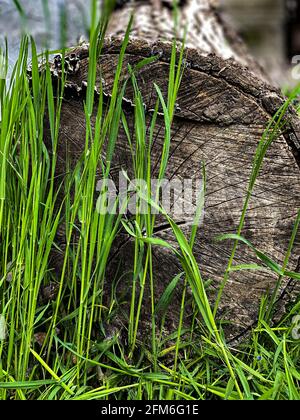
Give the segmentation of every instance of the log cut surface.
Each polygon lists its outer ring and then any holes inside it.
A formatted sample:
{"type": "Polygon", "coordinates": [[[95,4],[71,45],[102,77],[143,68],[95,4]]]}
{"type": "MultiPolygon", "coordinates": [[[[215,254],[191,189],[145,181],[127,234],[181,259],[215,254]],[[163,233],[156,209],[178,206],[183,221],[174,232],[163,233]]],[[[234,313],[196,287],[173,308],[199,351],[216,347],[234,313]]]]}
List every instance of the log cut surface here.
{"type": "MultiPolygon", "coordinates": [[[[201,162],[205,163],[207,174],[207,189],[204,219],[199,229],[195,245],[195,254],[204,279],[213,281],[208,292],[213,303],[224,274],[233,244],[229,242],[216,243],[215,238],[223,233],[236,233],[248,186],[254,155],[262,135],[270,119],[283,102],[279,92],[255,76],[245,68],[231,60],[225,60],[215,55],[204,55],[191,48],[187,52],[187,64],[178,98],[178,104],[172,130],[172,138],[167,179],[201,177],[201,162]]],[[[249,206],[243,235],[262,251],[281,264],[285,256],[297,211],[300,206],[300,183],[299,154],[300,126],[298,116],[291,108],[285,117],[287,123],[285,131],[269,148],[249,206]]],[[[218,314],[219,319],[229,321],[228,336],[233,339],[243,335],[256,321],[261,297],[275,288],[277,277],[266,271],[242,271],[232,273],[225,288],[218,314]]],[[[68,76],[68,96],[63,105],[58,155],[58,168],[64,173],[66,152],[75,163],[84,149],[85,129],[85,118],[83,109],[84,91],[83,87],[87,79],[88,63],[88,46],[81,46],[73,51],[79,58],[80,64],[76,72],[68,76]]],[[[132,65],[160,51],[160,59],[138,71],[138,81],[145,103],[150,109],[155,103],[154,82],[166,95],[171,47],[168,43],[132,40],[129,44],[124,63],[124,76],[128,62],[132,65]]],[[[173,254],[162,248],[154,248],[154,266],[156,293],[158,298],[174,276],[182,270],[173,254]]],[[[122,39],[111,38],[106,41],[100,58],[97,86],[103,81],[105,93],[110,95],[122,39]]],[[[118,266],[122,273],[132,269],[133,253],[132,239],[123,232],[117,241],[111,263],[113,269],[118,266]]],[[[113,178],[122,168],[132,175],[132,158],[125,135],[121,128],[117,144],[112,173],[113,178]]],[[[163,118],[159,116],[152,153],[154,178],[161,154],[164,137],[163,118]]],[[[258,263],[254,252],[239,244],[234,264],[258,263]]],[[[166,222],[158,218],[156,229],[156,236],[163,238],[176,246],[176,242],[166,222]]],[[[283,283],[278,309],[292,298],[295,283],[287,279],[283,283]]],[[[129,85],[125,98],[129,106],[126,114],[129,126],[133,126],[134,108],[130,109],[132,91],[129,85]]],[[[300,241],[298,236],[289,268],[294,271],[298,269],[300,241]]],[[[191,229],[191,218],[175,220],[188,236],[191,229]]],[[[180,310],[180,289],[171,307],[180,310]]],[[[130,274],[122,282],[128,289],[133,278],[130,274]]]]}

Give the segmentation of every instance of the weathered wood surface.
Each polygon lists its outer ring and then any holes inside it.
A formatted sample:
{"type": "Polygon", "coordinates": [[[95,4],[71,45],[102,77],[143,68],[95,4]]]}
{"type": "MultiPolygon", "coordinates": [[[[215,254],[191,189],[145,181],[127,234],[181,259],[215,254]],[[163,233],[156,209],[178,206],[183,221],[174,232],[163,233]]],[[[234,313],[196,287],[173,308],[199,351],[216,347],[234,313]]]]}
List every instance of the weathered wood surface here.
{"type": "MultiPolygon", "coordinates": [[[[191,178],[200,174],[201,162],[205,162],[207,173],[207,189],[204,219],[196,239],[194,251],[204,278],[212,280],[210,296],[212,302],[223,278],[232,246],[229,242],[216,243],[215,238],[222,233],[236,233],[244,199],[246,195],[255,150],[269,120],[284,101],[279,92],[249,70],[232,59],[228,60],[214,54],[206,54],[190,48],[187,52],[188,65],[185,70],[172,131],[172,140],[167,177],[191,178]]],[[[294,110],[290,109],[286,115],[287,127],[284,133],[273,143],[268,151],[250,203],[243,235],[279,263],[283,261],[300,201],[300,172],[299,165],[300,121],[294,110]]],[[[225,289],[218,315],[219,319],[231,321],[228,336],[234,338],[244,334],[255,323],[262,294],[274,290],[277,277],[267,272],[256,272],[242,271],[231,275],[225,289]]],[[[75,163],[84,148],[85,119],[83,109],[84,92],[81,87],[87,79],[88,59],[88,46],[81,46],[73,51],[78,55],[80,65],[77,72],[69,75],[68,97],[63,105],[58,154],[58,168],[64,174],[66,152],[75,163]]],[[[149,42],[135,37],[129,44],[124,60],[124,74],[128,63],[134,64],[160,50],[161,55],[158,61],[142,69],[138,75],[138,80],[145,102],[151,108],[155,100],[154,81],[166,94],[171,46],[165,41],[149,42]]],[[[182,271],[175,257],[166,249],[154,248],[154,269],[157,298],[176,274],[182,271]]],[[[110,94],[122,39],[110,38],[105,43],[99,63],[106,93],[110,94]]],[[[132,267],[133,251],[132,239],[124,232],[116,242],[111,267],[112,271],[119,263],[122,274],[132,267]]],[[[131,155],[122,129],[118,139],[112,177],[122,168],[131,173],[131,155]]],[[[161,155],[163,139],[163,121],[159,118],[153,150],[153,168],[161,155]]],[[[234,264],[257,262],[253,252],[239,245],[234,264]]],[[[176,245],[170,228],[158,219],[156,235],[176,245]]],[[[279,294],[288,302],[296,284],[286,279],[279,294]]],[[[290,265],[291,270],[298,269],[300,241],[298,236],[290,265]]],[[[177,220],[187,236],[191,228],[191,220],[177,220]]],[[[129,290],[133,278],[130,274],[122,280],[122,290],[129,290]]],[[[180,287],[170,310],[175,313],[179,310],[180,287]]],[[[133,124],[133,110],[127,114],[129,125],[133,124]]],[[[127,99],[133,98],[130,86],[125,94],[127,99]]],[[[177,318],[171,315],[169,329],[176,328],[171,322],[177,318]]],[[[97,84],[101,82],[99,72],[97,84]]]]}
{"type": "MultiPolygon", "coordinates": [[[[176,38],[181,42],[185,37],[185,43],[186,47],[196,49],[205,55],[213,53],[224,59],[233,58],[239,63],[254,71],[262,77],[265,77],[264,72],[249,53],[247,47],[235,31],[224,21],[220,12],[220,0],[178,0],[178,23],[176,31],[176,38]]],[[[128,22],[132,13],[135,17],[131,33],[131,39],[146,40],[153,42],[159,40],[171,40],[174,36],[173,12],[172,7],[173,0],[121,0],[116,3],[120,5],[115,11],[108,27],[108,33],[114,36],[119,37],[123,36],[128,22]]]]}

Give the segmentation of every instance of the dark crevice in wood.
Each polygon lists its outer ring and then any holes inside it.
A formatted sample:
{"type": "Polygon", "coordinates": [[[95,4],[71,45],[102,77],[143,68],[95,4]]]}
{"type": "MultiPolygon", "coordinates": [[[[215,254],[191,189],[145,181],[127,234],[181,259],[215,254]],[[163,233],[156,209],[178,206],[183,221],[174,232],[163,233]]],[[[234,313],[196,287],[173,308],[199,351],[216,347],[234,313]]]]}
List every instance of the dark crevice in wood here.
{"type": "MultiPolygon", "coordinates": [[[[169,223],[167,223],[157,226],[154,227],[153,232],[155,234],[161,233],[167,231],[172,230],[172,228],[169,223]]],[[[191,222],[183,221],[176,221],[177,226],[179,226],[179,227],[191,225],[191,222]]]]}

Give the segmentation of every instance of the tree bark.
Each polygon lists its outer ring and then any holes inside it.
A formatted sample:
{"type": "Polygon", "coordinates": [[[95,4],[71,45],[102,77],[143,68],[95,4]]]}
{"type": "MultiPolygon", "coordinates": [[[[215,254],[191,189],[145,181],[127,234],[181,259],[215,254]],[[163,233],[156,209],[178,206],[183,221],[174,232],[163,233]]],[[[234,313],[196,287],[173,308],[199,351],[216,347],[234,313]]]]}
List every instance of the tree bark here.
{"type": "MultiPolygon", "coordinates": [[[[213,303],[224,275],[233,243],[214,241],[217,236],[226,233],[236,233],[248,187],[255,151],[268,122],[284,101],[279,91],[264,81],[261,70],[249,56],[241,42],[228,44],[227,30],[217,18],[214,10],[207,0],[183,2],[179,18],[185,24],[191,17],[193,32],[188,35],[187,63],[178,97],[178,103],[172,129],[172,141],[166,177],[170,180],[177,176],[183,179],[197,177],[201,170],[201,162],[205,163],[207,174],[207,188],[204,218],[196,238],[194,250],[204,279],[213,281],[209,291],[210,298],[213,303]],[[214,36],[206,45],[202,44],[205,30],[200,26],[205,22],[211,22],[209,33],[214,36]]],[[[258,248],[281,264],[285,256],[296,215],[300,205],[300,121],[294,109],[290,108],[285,116],[286,128],[271,145],[267,153],[251,199],[242,234],[258,248]]],[[[138,81],[147,109],[152,109],[155,103],[154,82],[166,94],[168,87],[168,78],[171,47],[169,41],[172,37],[171,12],[166,2],[154,1],[147,2],[131,2],[116,11],[109,26],[109,33],[114,37],[107,38],[98,64],[97,86],[103,78],[106,94],[110,95],[122,40],[122,35],[130,13],[134,9],[136,13],[133,35],[126,52],[124,63],[124,75],[129,62],[132,66],[144,58],[160,52],[159,60],[141,69],[138,74],[138,81]]],[[[241,271],[232,273],[224,291],[218,313],[219,319],[231,322],[226,332],[231,340],[241,336],[250,329],[257,319],[260,300],[265,293],[273,291],[276,285],[277,276],[265,271],[241,271]]],[[[75,163],[84,149],[85,117],[83,107],[84,93],[83,86],[87,80],[88,62],[88,45],[77,47],[73,52],[79,57],[79,68],[68,76],[68,97],[62,109],[61,131],[58,148],[59,170],[63,173],[67,153],[75,163]]],[[[160,296],[175,275],[182,271],[175,256],[166,249],[153,247],[156,296],[160,296]]],[[[132,268],[133,252],[133,241],[125,232],[118,237],[109,271],[115,273],[117,266],[122,274],[132,268]]],[[[132,174],[131,154],[125,134],[121,129],[117,144],[112,176],[122,169],[132,174]]],[[[157,168],[157,163],[161,157],[163,138],[163,117],[159,116],[152,153],[153,168],[157,168]]],[[[295,295],[295,282],[285,279],[279,292],[278,310],[295,295]]],[[[251,264],[258,263],[253,251],[239,244],[233,264],[251,264]]],[[[159,219],[154,234],[176,246],[176,241],[169,226],[159,219]]],[[[176,329],[176,319],[180,306],[180,287],[171,307],[169,330],[176,329]]],[[[293,254],[288,267],[295,272],[299,267],[299,236],[297,236],[293,254]]],[[[191,230],[191,219],[176,218],[187,237],[191,230]]],[[[129,106],[127,113],[130,128],[134,123],[134,108],[129,106]]],[[[130,85],[125,93],[128,105],[134,96],[130,85]]],[[[130,291],[131,275],[121,280],[130,291]]],[[[145,296],[145,317],[149,299],[145,296]]]]}

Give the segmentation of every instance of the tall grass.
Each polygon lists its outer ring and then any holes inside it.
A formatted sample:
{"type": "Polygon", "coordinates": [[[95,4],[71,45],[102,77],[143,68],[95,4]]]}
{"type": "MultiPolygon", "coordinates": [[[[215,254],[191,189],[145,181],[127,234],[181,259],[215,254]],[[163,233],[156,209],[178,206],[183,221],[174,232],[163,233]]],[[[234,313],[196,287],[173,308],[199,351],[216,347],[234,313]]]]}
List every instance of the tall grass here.
{"type": "MultiPolygon", "coordinates": [[[[164,113],[164,141],[159,169],[159,180],[163,179],[168,165],[172,124],[183,71],[184,47],[177,54],[174,40],[169,73],[168,94],[165,98],[159,86],[155,85],[157,100],[149,125],[136,75],[139,69],[157,59],[153,57],[129,68],[125,80],[121,75],[131,24],[129,23],[120,54],[110,102],[105,106],[99,85],[100,99],[95,99],[96,66],[102,47],[112,2],[106,2],[103,16],[97,17],[96,0],[92,2],[92,18],[90,30],[88,85],[84,106],[86,125],[84,152],[74,168],[66,171],[66,177],[60,182],[56,179],[57,151],[64,92],[67,75],[63,74],[57,88],[53,87],[49,64],[49,53],[44,53],[45,70],[40,72],[38,66],[39,58],[33,39],[25,35],[20,46],[20,53],[9,84],[0,79],[0,336],[0,399],[76,400],[95,399],[179,399],[194,400],[215,399],[240,400],[244,399],[291,400],[300,398],[299,343],[292,335],[294,316],[299,314],[300,303],[293,305],[277,325],[272,324],[272,314],[282,280],[287,277],[299,280],[299,274],[286,271],[300,223],[300,212],[297,217],[285,258],[281,266],[273,261],[241,236],[250,198],[268,148],[284,127],[284,116],[287,108],[298,92],[294,92],[267,127],[256,152],[249,186],[237,234],[224,236],[221,240],[234,240],[233,249],[215,307],[208,299],[205,284],[193,252],[197,222],[188,239],[159,203],[159,185],[155,198],[149,195],[152,169],[151,152],[159,109],[164,113]],[[277,286],[272,296],[263,298],[257,324],[246,342],[236,349],[230,348],[223,336],[222,328],[216,318],[216,311],[231,272],[246,269],[269,270],[278,274],[277,286]],[[96,178],[109,179],[120,126],[125,130],[131,151],[135,178],[145,180],[148,193],[137,191],[141,201],[137,203],[137,215],[130,222],[120,214],[101,214],[96,207],[96,178]],[[114,240],[121,229],[125,229],[134,241],[132,292],[129,304],[127,341],[120,337],[118,331],[105,336],[106,326],[114,317],[117,303],[113,298],[109,307],[105,306],[104,293],[107,266],[114,240]],[[156,301],[153,261],[153,246],[169,247],[182,267],[182,272],[170,282],[160,299],[156,301]],[[181,280],[183,288],[178,328],[170,337],[163,334],[164,318],[159,322],[157,314],[167,312],[174,290],[181,280]],[[169,224],[177,241],[176,248],[154,236],[155,217],[150,211],[154,206],[169,224]],[[255,266],[233,266],[234,256],[239,241],[252,248],[261,262],[255,266]],[[150,299],[151,317],[151,347],[137,340],[141,326],[141,314],[145,299],[150,299]],[[59,250],[64,257],[60,274],[53,273],[50,255],[57,248],[56,235],[63,223],[65,227],[65,249],[59,250]],[[122,106],[125,89],[129,82],[134,88],[134,131],[130,130],[122,106]],[[183,325],[187,285],[193,292],[194,319],[189,328],[183,325]],[[47,149],[44,143],[45,114],[49,123],[52,147],[47,149]],[[27,64],[30,55],[32,68],[32,81],[27,79],[27,64]],[[49,299],[42,298],[53,286],[57,292],[49,299]],[[149,208],[147,215],[139,211],[142,200],[149,208]],[[149,298],[145,292],[146,288],[150,290],[149,298]]],[[[5,76],[7,71],[7,50],[0,57],[0,74],[5,76]]],[[[196,218],[201,214],[204,196],[201,198],[196,218]]],[[[100,207],[106,195],[101,193],[100,207]]]]}

